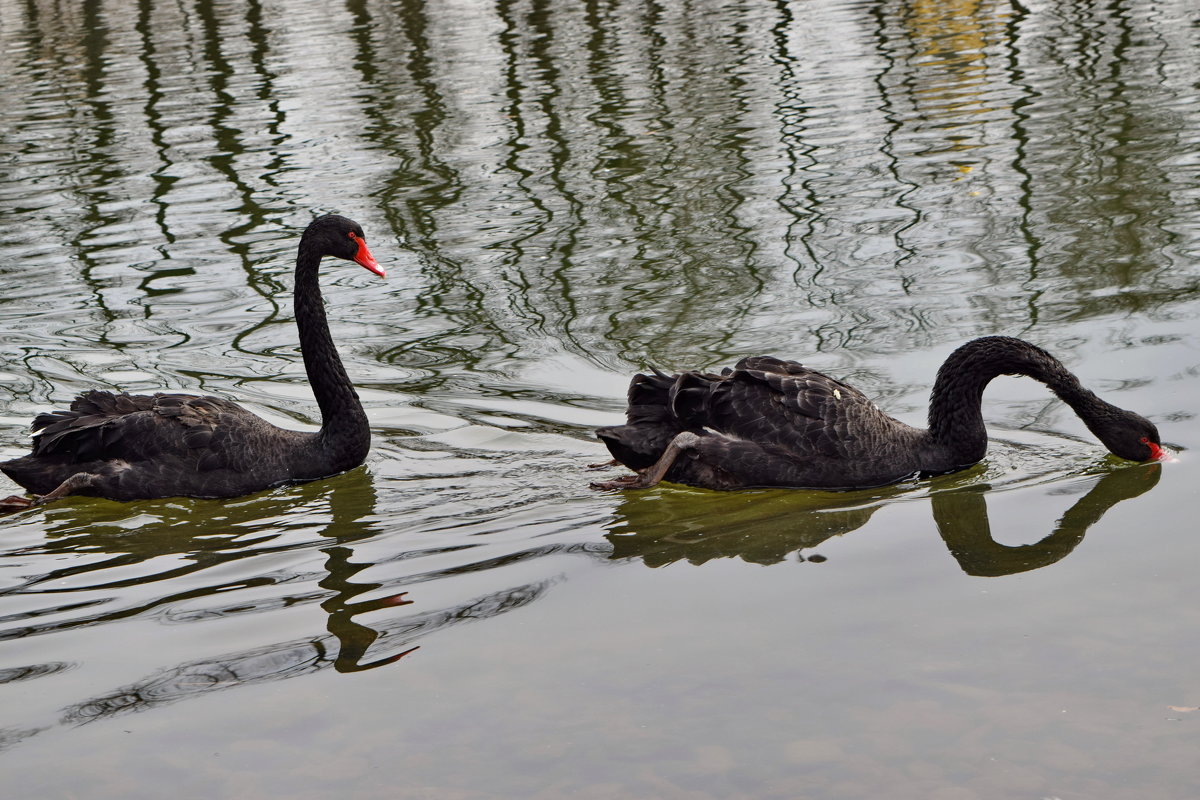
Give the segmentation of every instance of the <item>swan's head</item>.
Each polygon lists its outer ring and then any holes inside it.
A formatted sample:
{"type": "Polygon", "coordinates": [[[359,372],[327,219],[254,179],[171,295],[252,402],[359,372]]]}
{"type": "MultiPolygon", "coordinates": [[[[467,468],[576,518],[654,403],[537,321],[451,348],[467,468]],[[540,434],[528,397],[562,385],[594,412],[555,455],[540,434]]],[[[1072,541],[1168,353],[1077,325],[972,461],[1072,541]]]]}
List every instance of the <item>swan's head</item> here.
{"type": "Polygon", "coordinates": [[[1161,438],[1155,425],[1143,417],[1133,412],[1113,407],[1113,414],[1109,415],[1089,426],[1093,432],[1112,453],[1120,457],[1135,461],[1165,461],[1169,456],[1161,445],[1161,438]]]}
{"type": "Polygon", "coordinates": [[[348,218],[332,214],[315,218],[305,231],[304,238],[311,238],[322,254],[353,261],[381,277],[386,277],[386,273],[369,251],[362,228],[358,223],[348,218]]]}

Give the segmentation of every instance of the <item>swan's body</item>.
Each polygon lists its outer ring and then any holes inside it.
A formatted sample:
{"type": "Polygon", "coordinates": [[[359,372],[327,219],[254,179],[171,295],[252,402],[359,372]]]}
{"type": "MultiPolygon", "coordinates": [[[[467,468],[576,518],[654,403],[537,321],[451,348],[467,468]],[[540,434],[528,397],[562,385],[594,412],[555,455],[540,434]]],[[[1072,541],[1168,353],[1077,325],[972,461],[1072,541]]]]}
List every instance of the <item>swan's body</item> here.
{"type": "Polygon", "coordinates": [[[857,389],[797,363],[764,356],[745,358],[719,375],[689,372],[678,375],[636,375],[630,385],[627,424],[598,429],[597,434],[617,461],[635,470],[639,475],[597,484],[603,488],[643,488],[663,480],[716,489],[776,486],[804,488],[843,489],[886,485],[915,475],[949,473],[981,460],[988,444],[981,412],[982,391],[991,379],[1002,374],[1021,374],[1039,379],[1071,406],[1110,451],[1126,459],[1142,461],[1163,457],[1156,426],[1137,414],[1113,406],[1086,389],[1057,359],[1032,344],[1009,337],[984,337],[961,346],[941,366],[932,392],[928,429],[914,428],[885,414],[857,389]]]}
{"type": "Polygon", "coordinates": [[[296,262],[294,304],[301,347],[309,380],[321,410],[322,427],[312,433],[280,429],[232,402],[217,397],[180,394],[131,395],[89,391],[73,400],[70,410],[40,414],[34,421],[33,454],[1,463],[0,470],[44,502],[72,493],[122,500],[176,496],[235,497],[284,483],[304,481],[333,475],[363,463],[370,445],[368,421],[330,337],[317,279],[318,264],[325,254],[354,261],[381,276],[385,274],[368,251],[360,225],[343,217],[328,214],[313,221],[302,235],[296,262]]]}

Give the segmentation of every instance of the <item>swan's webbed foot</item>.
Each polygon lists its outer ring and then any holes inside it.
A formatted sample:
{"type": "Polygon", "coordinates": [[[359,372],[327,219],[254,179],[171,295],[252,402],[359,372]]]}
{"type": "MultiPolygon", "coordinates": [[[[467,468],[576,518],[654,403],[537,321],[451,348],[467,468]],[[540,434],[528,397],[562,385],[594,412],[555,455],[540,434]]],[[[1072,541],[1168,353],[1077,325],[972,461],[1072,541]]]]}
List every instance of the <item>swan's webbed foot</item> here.
{"type": "Polygon", "coordinates": [[[617,466],[621,463],[615,458],[608,461],[599,463],[594,463],[586,465],[588,469],[595,470],[604,469],[615,466],[617,466]]]}
{"type": "Polygon", "coordinates": [[[35,503],[27,497],[13,495],[0,500],[0,513],[12,512],[31,507],[35,503]]]}
{"type": "Polygon", "coordinates": [[[644,473],[623,476],[611,480],[591,482],[590,488],[601,490],[608,489],[630,489],[647,488],[652,484],[644,483],[644,473]]]}

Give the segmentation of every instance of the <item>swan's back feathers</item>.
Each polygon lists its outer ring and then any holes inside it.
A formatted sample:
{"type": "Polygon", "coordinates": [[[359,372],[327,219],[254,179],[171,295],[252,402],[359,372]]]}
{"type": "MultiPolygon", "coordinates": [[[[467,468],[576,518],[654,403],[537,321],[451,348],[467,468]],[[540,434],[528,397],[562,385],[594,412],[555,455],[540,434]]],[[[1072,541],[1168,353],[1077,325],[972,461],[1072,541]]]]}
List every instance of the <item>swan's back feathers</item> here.
{"type": "Polygon", "coordinates": [[[894,424],[894,420],[880,412],[866,396],[856,389],[796,362],[765,356],[744,358],[718,379],[710,382],[703,408],[696,405],[677,407],[677,415],[688,418],[693,430],[706,429],[745,440],[772,444],[802,457],[810,454],[832,457],[853,455],[854,432],[865,427],[894,424]]]}
{"type": "Polygon", "coordinates": [[[101,454],[122,437],[119,427],[108,424],[126,415],[152,408],[153,398],[148,396],[134,396],[98,391],[90,391],[74,399],[68,412],[59,410],[39,414],[32,423],[34,433],[33,456],[78,454],[80,458],[88,460],[102,457],[101,454]]]}
{"type": "Polygon", "coordinates": [[[667,480],[717,488],[775,485],[843,488],[850,485],[877,485],[904,477],[918,469],[915,460],[906,454],[919,432],[881,412],[861,391],[797,362],[766,356],[747,357],[718,374],[691,372],[668,376],[656,371],[653,376],[637,375],[631,384],[627,424],[599,429],[598,435],[618,461],[638,471],[655,463],[675,436],[686,431],[699,437],[668,471],[667,480]],[[890,464],[880,465],[878,455],[888,456],[890,464]]]}

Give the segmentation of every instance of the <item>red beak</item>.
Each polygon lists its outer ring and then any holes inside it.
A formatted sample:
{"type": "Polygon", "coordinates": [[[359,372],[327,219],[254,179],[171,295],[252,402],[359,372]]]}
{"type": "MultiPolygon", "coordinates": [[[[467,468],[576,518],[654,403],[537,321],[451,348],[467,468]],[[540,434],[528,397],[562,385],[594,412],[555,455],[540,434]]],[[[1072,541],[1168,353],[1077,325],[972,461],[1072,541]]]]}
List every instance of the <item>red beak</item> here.
{"type": "Polygon", "coordinates": [[[1153,442],[1146,442],[1151,452],[1151,460],[1156,461],[1164,461],[1169,460],[1170,456],[1161,446],[1153,442]]]}
{"type": "Polygon", "coordinates": [[[364,239],[353,234],[350,236],[357,242],[358,248],[353,260],[357,263],[375,274],[386,278],[386,272],[377,262],[370,252],[364,239]]]}

